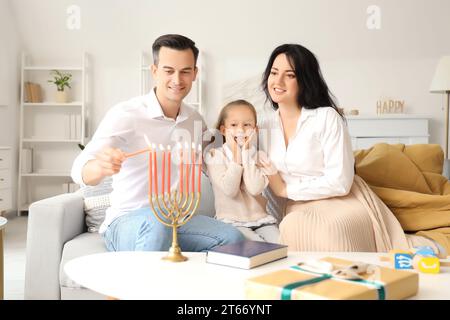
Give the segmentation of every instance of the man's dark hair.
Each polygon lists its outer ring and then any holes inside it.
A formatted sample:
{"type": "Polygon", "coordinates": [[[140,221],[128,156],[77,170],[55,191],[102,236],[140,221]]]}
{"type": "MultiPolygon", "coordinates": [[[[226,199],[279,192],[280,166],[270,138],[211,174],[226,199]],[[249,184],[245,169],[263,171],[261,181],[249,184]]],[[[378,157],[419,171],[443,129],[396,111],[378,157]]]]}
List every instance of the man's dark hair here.
{"type": "Polygon", "coordinates": [[[198,48],[195,46],[195,42],[188,38],[184,36],[176,34],[167,34],[159,37],[155,40],[152,46],[153,60],[155,65],[158,65],[159,59],[159,52],[162,47],[167,47],[172,49],[179,50],[191,49],[194,55],[195,63],[196,65],[199,52],[198,48]]]}

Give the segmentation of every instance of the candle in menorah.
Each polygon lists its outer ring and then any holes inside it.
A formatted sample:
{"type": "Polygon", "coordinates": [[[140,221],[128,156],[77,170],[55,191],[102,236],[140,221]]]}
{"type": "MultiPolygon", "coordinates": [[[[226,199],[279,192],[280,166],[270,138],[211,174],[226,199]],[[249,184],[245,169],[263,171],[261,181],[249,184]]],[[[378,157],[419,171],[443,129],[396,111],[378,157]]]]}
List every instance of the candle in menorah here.
{"type": "Polygon", "coordinates": [[[146,136],[145,138],[150,149],[149,154],[148,177],[149,175],[149,202],[152,210],[159,222],[172,229],[172,244],[168,254],[164,259],[174,262],[179,262],[186,261],[188,258],[182,255],[181,250],[178,244],[177,233],[177,228],[183,225],[189,221],[195,213],[199,204],[201,192],[202,148],[199,144],[197,151],[193,142],[191,149],[186,143],[184,150],[179,142],[178,146],[178,150],[180,156],[179,173],[179,182],[177,188],[172,191],[171,182],[171,158],[172,154],[170,146],[165,148],[159,144],[159,154],[155,144],[150,144],[146,136]],[[158,161],[161,161],[161,175],[158,171],[158,161]],[[161,182],[161,190],[159,187],[159,179],[161,182]]]}

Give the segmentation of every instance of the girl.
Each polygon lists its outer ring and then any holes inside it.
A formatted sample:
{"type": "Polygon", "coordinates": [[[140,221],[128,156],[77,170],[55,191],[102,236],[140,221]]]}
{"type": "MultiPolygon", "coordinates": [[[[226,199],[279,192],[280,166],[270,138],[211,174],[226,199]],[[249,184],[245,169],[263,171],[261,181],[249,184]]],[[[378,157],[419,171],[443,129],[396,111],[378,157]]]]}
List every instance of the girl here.
{"type": "Polygon", "coordinates": [[[215,197],[216,218],[224,222],[234,225],[243,233],[247,239],[277,243],[279,239],[279,232],[276,219],[266,212],[266,200],[261,194],[268,184],[268,179],[256,165],[256,154],[257,120],[256,111],[252,104],[244,100],[238,100],[229,103],[221,110],[216,128],[220,133],[224,143],[217,148],[213,148],[207,153],[206,162],[215,197]]]}

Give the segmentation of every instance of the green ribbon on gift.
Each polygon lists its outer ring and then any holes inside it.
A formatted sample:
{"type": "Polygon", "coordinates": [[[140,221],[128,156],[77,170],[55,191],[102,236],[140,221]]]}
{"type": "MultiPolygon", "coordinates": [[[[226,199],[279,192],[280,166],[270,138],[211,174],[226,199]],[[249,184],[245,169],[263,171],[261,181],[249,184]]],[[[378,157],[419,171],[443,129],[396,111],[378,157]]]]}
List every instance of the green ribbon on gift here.
{"type": "MultiPolygon", "coordinates": [[[[292,269],[315,274],[320,275],[320,277],[315,278],[303,281],[294,282],[287,285],[282,288],[281,296],[281,300],[291,300],[291,294],[293,290],[298,288],[327,280],[335,277],[331,274],[324,273],[319,273],[308,270],[303,269],[297,266],[291,266],[292,269]]],[[[341,280],[368,285],[372,286],[376,288],[378,293],[378,300],[385,300],[385,290],[384,286],[380,283],[375,282],[362,279],[346,279],[336,278],[341,280]]]]}

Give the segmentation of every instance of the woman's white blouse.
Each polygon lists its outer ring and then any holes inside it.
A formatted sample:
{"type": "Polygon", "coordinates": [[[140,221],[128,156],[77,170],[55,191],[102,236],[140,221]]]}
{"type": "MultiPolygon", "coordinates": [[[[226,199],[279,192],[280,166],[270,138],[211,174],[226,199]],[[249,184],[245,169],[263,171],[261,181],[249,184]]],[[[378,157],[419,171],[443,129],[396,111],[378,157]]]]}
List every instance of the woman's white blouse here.
{"type": "Polygon", "coordinates": [[[287,187],[287,197],[292,200],[314,200],[340,196],[348,194],[352,185],[354,176],[354,159],[350,137],[345,122],[332,107],[323,107],[316,109],[302,109],[295,133],[291,138],[286,149],[284,140],[283,129],[279,111],[272,113],[260,126],[259,142],[262,149],[266,151],[271,160],[278,170],[287,187]]]}

